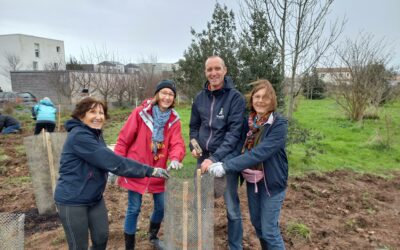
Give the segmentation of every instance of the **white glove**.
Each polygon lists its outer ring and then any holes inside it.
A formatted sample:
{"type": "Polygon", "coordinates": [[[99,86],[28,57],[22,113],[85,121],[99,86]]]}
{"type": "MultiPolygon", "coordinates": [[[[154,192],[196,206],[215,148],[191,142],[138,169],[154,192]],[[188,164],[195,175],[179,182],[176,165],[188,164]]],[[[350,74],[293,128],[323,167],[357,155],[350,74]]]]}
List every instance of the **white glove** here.
{"type": "Polygon", "coordinates": [[[226,173],[222,162],[218,162],[211,164],[208,169],[209,173],[216,177],[221,177],[225,175],[225,173],[226,173]]]}
{"type": "Polygon", "coordinates": [[[169,165],[167,169],[167,171],[170,171],[172,169],[178,170],[182,168],[183,166],[184,165],[177,160],[172,160],[169,165]]]}

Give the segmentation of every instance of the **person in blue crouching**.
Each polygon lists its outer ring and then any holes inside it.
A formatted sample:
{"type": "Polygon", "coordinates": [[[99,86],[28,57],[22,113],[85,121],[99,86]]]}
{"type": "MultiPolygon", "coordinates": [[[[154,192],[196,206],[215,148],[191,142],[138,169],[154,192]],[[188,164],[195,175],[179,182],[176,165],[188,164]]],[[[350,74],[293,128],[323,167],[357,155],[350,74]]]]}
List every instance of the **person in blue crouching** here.
{"type": "Polygon", "coordinates": [[[40,134],[43,129],[44,129],[48,132],[54,132],[56,124],[56,117],[57,109],[55,108],[53,103],[50,98],[46,97],[45,97],[41,100],[40,100],[38,104],[33,107],[33,113],[36,119],[35,129],[34,134],[36,135],[40,134]]]}

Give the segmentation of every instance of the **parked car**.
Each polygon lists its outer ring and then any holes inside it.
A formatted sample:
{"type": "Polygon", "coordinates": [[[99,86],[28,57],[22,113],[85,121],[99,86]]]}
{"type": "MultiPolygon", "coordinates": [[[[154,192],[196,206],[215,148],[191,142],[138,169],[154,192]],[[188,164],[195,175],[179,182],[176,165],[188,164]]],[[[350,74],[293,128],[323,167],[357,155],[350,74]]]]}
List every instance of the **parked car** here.
{"type": "Polygon", "coordinates": [[[37,99],[32,93],[28,92],[0,92],[0,104],[10,103],[23,104],[21,105],[31,106],[35,105],[37,103],[37,99]]]}

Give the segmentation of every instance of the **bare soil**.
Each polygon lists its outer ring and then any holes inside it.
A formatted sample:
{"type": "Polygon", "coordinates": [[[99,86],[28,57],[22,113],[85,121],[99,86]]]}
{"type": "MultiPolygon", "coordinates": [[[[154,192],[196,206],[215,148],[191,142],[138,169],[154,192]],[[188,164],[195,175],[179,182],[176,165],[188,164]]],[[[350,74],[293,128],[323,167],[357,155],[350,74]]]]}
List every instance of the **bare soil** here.
{"type": "MultiPolygon", "coordinates": [[[[289,179],[289,185],[281,216],[281,228],[287,249],[400,249],[400,172],[391,172],[392,178],[385,178],[373,175],[356,173],[349,171],[340,170],[322,174],[309,174],[303,177],[294,177],[289,179]],[[307,237],[303,234],[287,230],[295,222],[309,227],[311,234],[307,237]]],[[[67,249],[65,238],[61,224],[57,216],[42,216],[38,215],[34,197],[32,184],[30,180],[26,157],[23,151],[23,136],[32,135],[31,130],[15,135],[0,135],[0,146],[8,157],[0,157],[0,212],[25,213],[25,249],[67,249]]],[[[109,185],[105,193],[106,202],[109,210],[110,232],[108,249],[124,249],[123,226],[127,197],[126,191],[116,186],[109,185]]],[[[223,199],[215,200],[215,249],[227,249],[227,237],[226,216],[223,199]]],[[[250,221],[248,212],[245,185],[240,188],[244,228],[244,235],[243,244],[245,249],[260,249],[258,240],[250,221]]],[[[152,210],[152,203],[151,196],[145,194],[138,226],[140,228],[137,234],[137,249],[152,249],[147,240],[148,219],[152,210]]],[[[163,238],[162,228],[160,237],[163,238]]]]}

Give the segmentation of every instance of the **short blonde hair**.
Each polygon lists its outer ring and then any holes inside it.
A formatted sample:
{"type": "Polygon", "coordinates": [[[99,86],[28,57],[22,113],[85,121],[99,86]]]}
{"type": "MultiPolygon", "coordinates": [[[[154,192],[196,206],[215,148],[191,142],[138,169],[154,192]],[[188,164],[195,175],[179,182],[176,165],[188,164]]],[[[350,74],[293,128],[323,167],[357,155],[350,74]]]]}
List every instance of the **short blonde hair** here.
{"type": "Polygon", "coordinates": [[[272,104],[272,110],[268,110],[273,112],[276,111],[277,107],[277,97],[274,89],[272,85],[268,80],[264,79],[260,79],[249,84],[253,86],[254,86],[250,93],[250,98],[248,104],[249,109],[254,112],[256,112],[255,111],[252,104],[253,100],[253,97],[255,93],[262,89],[266,89],[266,93],[269,99],[270,97],[272,104]]]}

